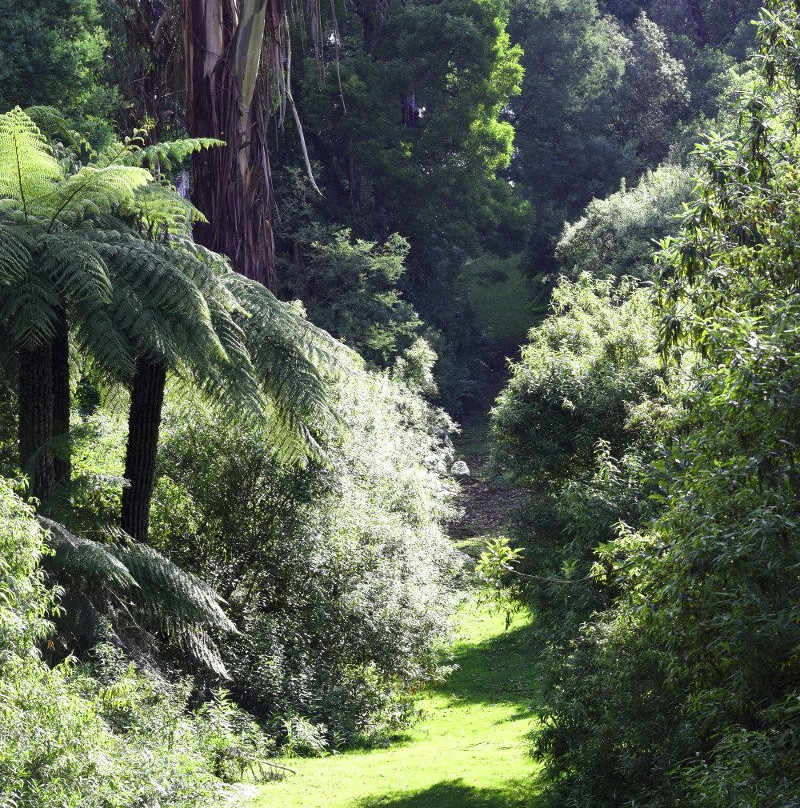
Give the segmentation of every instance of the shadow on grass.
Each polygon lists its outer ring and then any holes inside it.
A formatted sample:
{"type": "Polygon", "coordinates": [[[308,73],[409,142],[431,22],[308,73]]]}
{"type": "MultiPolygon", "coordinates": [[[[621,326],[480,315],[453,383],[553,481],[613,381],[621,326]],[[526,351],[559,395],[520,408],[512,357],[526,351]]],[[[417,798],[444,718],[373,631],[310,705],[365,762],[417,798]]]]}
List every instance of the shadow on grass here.
{"type": "Polygon", "coordinates": [[[441,782],[421,791],[393,793],[382,797],[370,797],[358,803],[358,808],[535,808],[537,797],[533,784],[525,781],[506,781],[501,788],[477,788],[467,785],[461,780],[441,782]]]}
{"type": "Polygon", "coordinates": [[[514,705],[520,713],[529,714],[540,694],[539,684],[540,678],[536,662],[537,657],[533,625],[527,624],[513,628],[482,643],[455,652],[451,661],[458,666],[445,680],[434,688],[436,692],[449,697],[455,702],[496,704],[501,703],[514,705]]]}

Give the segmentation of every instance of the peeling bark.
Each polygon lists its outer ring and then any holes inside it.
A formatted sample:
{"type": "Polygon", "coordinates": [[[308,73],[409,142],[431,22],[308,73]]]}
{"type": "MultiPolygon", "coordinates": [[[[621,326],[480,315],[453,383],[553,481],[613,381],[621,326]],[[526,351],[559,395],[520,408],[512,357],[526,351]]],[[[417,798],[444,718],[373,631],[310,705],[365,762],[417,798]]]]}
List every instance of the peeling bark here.
{"type": "Polygon", "coordinates": [[[267,141],[268,115],[266,81],[258,77],[264,36],[269,37],[273,61],[280,69],[279,86],[282,74],[283,3],[279,0],[243,0],[240,8],[231,0],[183,0],[188,124],[190,136],[217,138],[226,141],[226,146],[197,153],[194,157],[194,186],[193,201],[208,219],[208,224],[198,224],[195,234],[197,241],[210,248],[228,255],[236,270],[274,290],[277,285],[272,220],[274,201],[267,141]]]}

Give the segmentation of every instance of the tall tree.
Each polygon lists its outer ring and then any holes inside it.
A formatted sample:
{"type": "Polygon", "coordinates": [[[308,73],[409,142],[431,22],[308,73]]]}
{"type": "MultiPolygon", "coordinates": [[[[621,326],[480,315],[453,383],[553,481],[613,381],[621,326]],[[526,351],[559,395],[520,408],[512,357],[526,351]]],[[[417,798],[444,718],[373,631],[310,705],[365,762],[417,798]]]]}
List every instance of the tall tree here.
{"type": "MultiPolygon", "coordinates": [[[[194,201],[209,221],[196,229],[198,242],[229,256],[236,270],[274,290],[276,286],[274,237],[272,227],[273,193],[267,137],[271,105],[271,84],[278,88],[278,118],[284,120],[290,53],[287,8],[283,0],[182,0],[188,130],[191,136],[219,138],[227,143],[224,148],[194,156],[194,201]],[[263,75],[262,59],[271,76],[263,75]]],[[[319,9],[312,1],[312,18],[316,20],[315,31],[318,35],[319,9]]]]}
{"type": "Polygon", "coordinates": [[[100,3],[96,0],[39,0],[34,4],[21,4],[8,0],[0,0],[0,40],[3,57],[0,61],[0,113],[14,106],[55,105],[73,114],[105,114],[114,94],[100,82],[107,39],[101,25],[100,3]]]}

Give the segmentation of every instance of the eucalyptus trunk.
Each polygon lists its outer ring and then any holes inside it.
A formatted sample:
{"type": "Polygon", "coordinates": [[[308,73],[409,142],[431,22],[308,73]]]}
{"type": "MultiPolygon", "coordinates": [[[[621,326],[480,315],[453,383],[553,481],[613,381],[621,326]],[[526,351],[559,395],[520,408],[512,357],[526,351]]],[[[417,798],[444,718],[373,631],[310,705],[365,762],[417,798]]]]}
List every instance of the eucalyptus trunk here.
{"type": "Polygon", "coordinates": [[[49,343],[34,349],[20,351],[18,376],[19,406],[18,440],[20,465],[30,476],[29,494],[43,502],[51,495],[55,487],[56,479],[53,457],[46,449],[53,436],[53,392],[52,375],[53,345],[49,343]]]}
{"type": "Polygon", "coordinates": [[[125,469],[124,475],[130,484],[122,492],[121,527],[138,542],[148,542],[150,508],[155,479],[156,459],[166,379],[166,369],[164,365],[138,358],[131,394],[125,469]]]}
{"type": "Polygon", "coordinates": [[[265,35],[273,70],[282,93],[284,49],[286,32],[283,0],[183,0],[188,129],[191,137],[210,137],[226,141],[226,146],[195,153],[193,202],[206,216],[208,223],[198,225],[194,233],[197,241],[214,250],[228,255],[237,271],[275,291],[276,286],[275,251],[272,224],[274,201],[267,141],[269,119],[267,81],[258,75],[265,35]]]}

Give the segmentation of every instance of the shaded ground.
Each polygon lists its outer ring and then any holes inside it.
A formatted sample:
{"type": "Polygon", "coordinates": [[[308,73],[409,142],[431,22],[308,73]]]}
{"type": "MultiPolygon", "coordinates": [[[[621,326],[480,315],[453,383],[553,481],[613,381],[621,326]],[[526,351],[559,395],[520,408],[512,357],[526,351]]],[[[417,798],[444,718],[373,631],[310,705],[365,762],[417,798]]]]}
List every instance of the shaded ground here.
{"type": "Polygon", "coordinates": [[[464,514],[449,526],[450,534],[459,547],[471,555],[478,555],[486,539],[503,534],[515,511],[528,494],[525,490],[508,486],[491,468],[489,432],[491,407],[508,379],[508,361],[518,359],[520,340],[524,337],[512,337],[495,343],[488,360],[488,371],[485,395],[479,414],[468,417],[463,421],[460,434],[456,436],[455,443],[458,459],[465,460],[470,470],[470,476],[460,478],[462,489],[459,504],[464,514]]]}
{"type": "Polygon", "coordinates": [[[404,737],[387,749],[348,752],[324,758],[283,761],[298,772],[283,781],[260,786],[250,808],[379,808],[530,808],[536,804],[536,765],[527,754],[527,736],[532,729],[537,695],[537,673],[532,668],[530,619],[517,617],[508,631],[503,631],[504,616],[469,605],[460,614],[462,637],[454,649],[452,662],[459,666],[444,682],[429,691],[419,702],[424,717],[404,737]]]}

